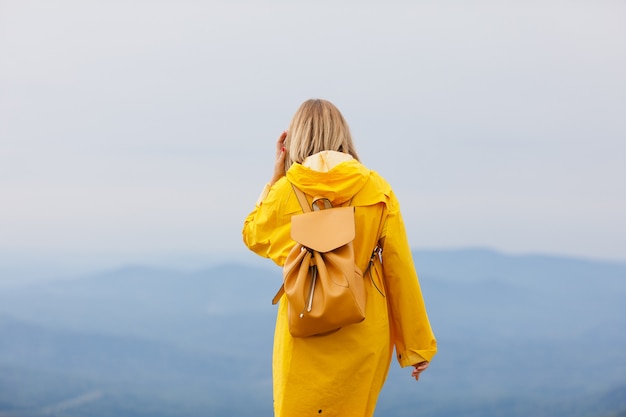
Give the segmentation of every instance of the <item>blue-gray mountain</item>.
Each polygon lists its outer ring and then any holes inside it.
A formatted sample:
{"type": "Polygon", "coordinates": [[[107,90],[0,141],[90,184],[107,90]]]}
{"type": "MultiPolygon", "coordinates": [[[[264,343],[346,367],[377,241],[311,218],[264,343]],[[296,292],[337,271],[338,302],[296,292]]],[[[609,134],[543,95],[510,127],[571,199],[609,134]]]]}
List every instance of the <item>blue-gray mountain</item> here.
{"type": "MultiPolygon", "coordinates": [[[[77,279],[5,289],[0,294],[0,417],[49,415],[94,416],[246,416],[271,415],[271,349],[275,308],[269,303],[281,280],[280,270],[269,263],[264,267],[229,264],[193,273],[142,267],[126,268],[77,279]]],[[[400,370],[395,362],[379,403],[377,416],[582,416],[613,417],[626,415],[626,287],[626,264],[540,256],[509,256],[486,250],[415,251],[415,261],[440,352],[418,384],[412,381],[408,370],[400,370]]]]}

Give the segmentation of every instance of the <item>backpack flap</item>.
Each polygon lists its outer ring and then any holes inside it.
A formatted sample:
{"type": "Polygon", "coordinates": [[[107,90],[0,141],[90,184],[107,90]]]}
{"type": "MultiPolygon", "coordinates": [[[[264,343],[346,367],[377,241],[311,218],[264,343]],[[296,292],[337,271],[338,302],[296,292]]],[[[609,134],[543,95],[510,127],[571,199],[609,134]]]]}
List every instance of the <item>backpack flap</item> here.
{"type": "Polygon", "coordinates": [[[291,217],[291,236],[293,240],[308,248],[321,253],[326,253],[355,240],[355,212],[353,206],[347,206],[309,212],[291,217]]]}

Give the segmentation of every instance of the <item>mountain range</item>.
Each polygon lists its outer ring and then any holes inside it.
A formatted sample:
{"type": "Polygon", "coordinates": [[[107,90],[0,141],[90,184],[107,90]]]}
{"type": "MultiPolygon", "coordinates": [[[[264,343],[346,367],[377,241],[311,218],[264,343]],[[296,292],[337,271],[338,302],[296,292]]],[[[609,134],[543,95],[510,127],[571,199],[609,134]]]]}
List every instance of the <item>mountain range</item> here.
{"type": "MultiPolygon", "coordinates": [[[[0,289],[0,417],[35,416],[242,416],[271,415],[271,355],[275,307],[269,302],[281,283],[281,270],[269,262],[265,265],[230,262],[194,272],[144,266],[126,267],[91,275],[0,289]]],[[[410,379],[410,371],[393,363],[375,415],[393,417],[414,416],[537,416],[626,417],[626,263],[538,255],[514,256],[481,249],[414,251],[414,258],[431,322],[438,340],[439,352],[418,383],[410,379]]]]}

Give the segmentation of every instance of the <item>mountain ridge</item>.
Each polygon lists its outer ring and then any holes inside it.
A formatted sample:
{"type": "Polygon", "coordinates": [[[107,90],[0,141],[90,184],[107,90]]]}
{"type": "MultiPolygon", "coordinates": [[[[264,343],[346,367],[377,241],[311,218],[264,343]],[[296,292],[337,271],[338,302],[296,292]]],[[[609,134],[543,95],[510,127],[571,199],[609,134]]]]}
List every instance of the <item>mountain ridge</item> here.
{"type": "MultiPolygon", "coordinates": [[[[130,266],[63,281],[40,283],[0,290],[0,412],[57,403],[96,390],[103,396],[72,409],[72,416],[178,416],[184,408],[186,416],[223,415],[251,416],[271,412],[271,349],[276,308],[270,301],[281,281],[281,269],[269,263],[266,268],[230,262],[195,271],[183,271],[172,268],[130,266]],[[242,395],[250,400],[244,405],[239,399],[242,395]],[[52,385],[51,380],[67,382],[52,385]]],[[[533,414],[555,417],[608,417],[620,411],[617,401],[608,412],[596,404],[601,395],[619,397],[626,373],[626,336],[621,329],[626,328],[626,266],[551,259],[537,259],[533,257],[514,257],[494,252],[415,252],[415,260],[430,319],[438,339],[439,353],[415,389],[406,370],[393,364],[379,403],[379,414],[392,417],[410,415],[417,405],[432,417],[456,416],[463,409],[482,416],[503,415],[514,417],[533,414]],[[575,413],[569,404],[577,401],[582,404],[575,413]]]]}

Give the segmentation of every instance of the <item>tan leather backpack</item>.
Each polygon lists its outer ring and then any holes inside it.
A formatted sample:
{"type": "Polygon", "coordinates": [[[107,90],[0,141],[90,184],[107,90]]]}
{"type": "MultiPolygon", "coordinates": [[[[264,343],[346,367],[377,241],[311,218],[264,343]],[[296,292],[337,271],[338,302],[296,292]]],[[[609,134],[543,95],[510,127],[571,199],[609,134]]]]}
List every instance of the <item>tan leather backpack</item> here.
{"type": "Polygon", "coordinates": [[[333,207],[327,198],[313,198],[312,211],[303,192],[293,185],[294,191],[303,210],[303,214],[291,216],[291,237],[297,243],[287,256],[283,271],[283,284],[273,300],[273,304],[277,303],[285,292],[288,303],[289,332],[295,337],[305,337],[324,334],[335,331],[342,327],[363,321],[365,317],[366,294],[362,272],[355,262],[353,244],[356,235],[355,226],[355,206],[333,207]]]}

